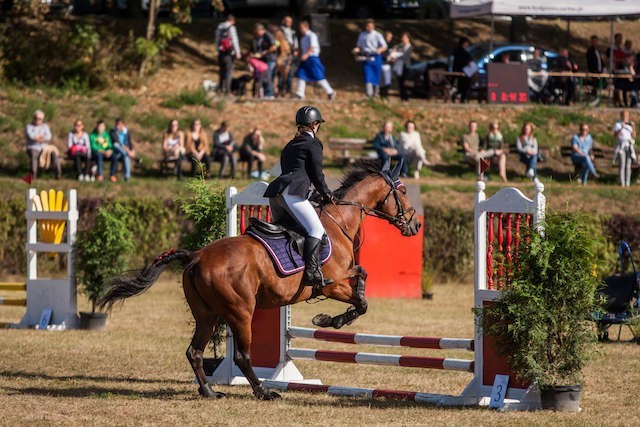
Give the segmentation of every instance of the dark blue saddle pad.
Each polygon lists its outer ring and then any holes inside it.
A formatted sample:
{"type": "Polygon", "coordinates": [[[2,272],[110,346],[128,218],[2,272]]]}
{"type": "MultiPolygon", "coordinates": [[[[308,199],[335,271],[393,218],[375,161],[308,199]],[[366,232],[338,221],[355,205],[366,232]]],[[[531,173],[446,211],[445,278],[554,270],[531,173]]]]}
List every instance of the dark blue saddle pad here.
{"type": "MultiPolygon", "coordinates": [[[[271,238],[264,235],[259,235],[249,229],[245,233],[260,242],[265,248],[271,257],[279,273],[285,276],[288,276],[299,272],[304,269],[304,262],[302,257],[295,248],[296,246],[287,235],[286,239],[281,236],[271,238]]],[[[331,239],[327,239],[327,244],[321,247],[320,257],[322,264],[326,263],[330,258],[332,251],[331,239]]]]}

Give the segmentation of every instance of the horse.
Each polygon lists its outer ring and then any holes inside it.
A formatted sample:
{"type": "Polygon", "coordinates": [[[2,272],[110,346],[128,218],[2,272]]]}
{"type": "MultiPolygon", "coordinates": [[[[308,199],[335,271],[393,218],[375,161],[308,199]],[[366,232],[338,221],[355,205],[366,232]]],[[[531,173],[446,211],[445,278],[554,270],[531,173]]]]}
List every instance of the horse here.
{"type": "Polygon", "coordinates": [[[419,232],[421,225],[406,195],[406,188],[399,179],[400,165],[391,170],[387,161],[381,168],[379,164],[363,164],[353,168],[343,179],[335,194],[337,201],[321,207],[319,214],[332,245],[332,256],[322,268],[325,277],[333,279],[333,283],[316,290],[301,284],[301,273],[285,277],[279,275],[266,249],[255,239],[246,235],[220,239],[197,251],[172,250],[161,255],[143,269],[113,279],[108,290],[98,303],[100,307],[110,312],[114,303],[141,293],[150,288],[167,265],[175,261],[180,262],[184,268],[182,277],[184,294],[195,320],[195,331],[185,354],[198,380],[200,396],[212,398],[224,397],[223,393],[213,391],[207,382],[203,367],[203,352],[212,335],[219,318],[223,319],[234,335],[234,361],[248,380],[256,397],[264,401],[279,398],[278,394],[263,387],[251,366],[252,318],[255,308],[263,309],[298,303],[319,294],[351,305],[344,313],[334,316],[319,313],[312,321],[317,326],[339,328],[352,322],[367,311],[365,292],[366,271],[355,263],[354,255],[358,248],[358,233],[365,215],[379,217],[394,225],[405,236],[413,236],[419,232]]]}

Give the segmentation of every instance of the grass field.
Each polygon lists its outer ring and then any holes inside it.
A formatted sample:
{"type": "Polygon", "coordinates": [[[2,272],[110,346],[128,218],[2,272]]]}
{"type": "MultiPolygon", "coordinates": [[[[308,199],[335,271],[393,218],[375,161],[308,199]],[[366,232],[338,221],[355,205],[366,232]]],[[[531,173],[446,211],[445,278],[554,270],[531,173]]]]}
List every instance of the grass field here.
{"type": "MultiPolygon", "coordinates": [[[[640,425],[636,399],[640,392],[640,346],[628,343],[601,344],[594,359],[588,364],[581,414],[543,413],[499,413],[477,409],[446,409],[392,401],[371,401],[287,392],[279,401],[263,402],[255,401],[248,387],[218,387],[227,394],[226,400],[208,401],[198,397],[192,373],[183,354],[192,333],[191,318],[177,277],[167,275],[147,294],[131,300],[114,311],[105,332],[70,331],[56,332],[0,330],[0,425],[318,425],[559,425],[640,425]]],[[[472,285],[435,285],[433,300],[372,300],[368,314],[344,329],[350,331],[459,337],[471,337],[473,325],[471,311],[472,285]]],[[[325,384],[377,387],[458,394],[471,377],[468,373],[327,363],[299,362],[299,366],[306,377],[322,379],[325,384]]],[[[315,305],[300,304],[294,308],[294,325],[309,326],[311,317],[318,312],[336,313],[344,307],[329,301],[315,305]]],[[[455,351],[444,352],[408,350],[404,354],[428,354],[464,358],[471,355],[455,351]]],[[[0,320],[18,320],[22,312],[20,308],[1,307],[0,320]]],[[[300,340],[300,346],[316,348],[348,348],[344,345],[300,340]]],[[[362,346],[361,351],[398,353],[398,349],[362,346]]],[[[89,305],[81,300],[81,309],[89,305]]]]}

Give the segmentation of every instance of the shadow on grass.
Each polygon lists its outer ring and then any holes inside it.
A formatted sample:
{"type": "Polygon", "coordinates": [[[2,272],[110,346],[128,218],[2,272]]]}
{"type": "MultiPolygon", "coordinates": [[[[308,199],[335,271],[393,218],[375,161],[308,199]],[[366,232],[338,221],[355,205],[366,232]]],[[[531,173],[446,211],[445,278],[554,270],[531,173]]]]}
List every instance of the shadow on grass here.
{"type": "Polygon", "coordinates": [[[180,384],[190,384],[192,381],[180,381],[172,378],[168,379],[147,379],[131,377],[105,376],[77,375],[51,375],[33,372],[17,371],[0,371],[0,377],[31,379],[41,379],[59,381],[66,381],[79,380],[101,382],[119,382],[143,384],[179,383],[180,384]]]}
{"type": "MultiPolygon", "coordinates": [[[[290,403],[296,406],[315,406],[319,407],[326,406],[334,407],[338,405],[342,408],[348,408],[367,407],[373,409],[406,409],[422,407],[442,407],[436,404],[424,403],[420,403],[409,400],[402,400],[378,398],[373,399],[354,397],[334,397],[329,400],[318,400],[313,398],[313,395],[307,395],[299,394],[294,396],[289,393],[283,398],[285,402],[290,403]]],[[[478,409],[487,410],[477,406],[447,406],[446,409],[455,410],[461,410],[478,409]]]]}
{"type": "Polygon", "coordinates": [[[189,393],[181,390],[168,389],[148,390],[137,390],[118,388],[89,386],[87,387],[55,388],[25,387],[26,388],[7,387],[2,388],[8,395],[32,395],[36,396],[76,398],[82,397],[87,398],[133,397],[151,399],[173,399],[178,396],[183,396],[189,393]]]}

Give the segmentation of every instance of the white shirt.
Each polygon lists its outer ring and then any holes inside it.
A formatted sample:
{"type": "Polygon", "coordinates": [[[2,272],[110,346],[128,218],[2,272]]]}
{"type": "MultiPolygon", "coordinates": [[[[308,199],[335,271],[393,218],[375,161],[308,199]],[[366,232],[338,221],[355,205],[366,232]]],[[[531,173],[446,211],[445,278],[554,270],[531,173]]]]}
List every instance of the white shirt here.
{"type": "Polygon", "coordinates": [[[295,30],[293,28],[289,27],[282,26],[280,27],[284,34],[285,38],[289,44],[292,50],[294,50],[298,48],[298,39],[296,36],[295,30]]]}
{"type": "Polygon", "coordinates": [[[628,141],[631,141],[633,144],[633,136],[632,138],[633,127],[630,125],[620,121],[614,124],[614,133],[617,133],[617,140],[618,144],[623,144],[628,141]]]}
{"type": "Polygon", "coordinates": [[[419,132],[415,131],[410,133],[408,132],[400,132],[400,148],[402,152],[408,154],[410,153],[415,154],[420,157],[424,157],[425,151],[422,145],[421,138],[419,132]]]}
{"type": "Polygon", "coordinates": [[[361,32],[358,38],[357,46],[363,54],[370,55],[376,54],[378,49],[383,48],[387,49],[387,44],[382,34],[374,30],[375,31],[369,32],[365,31],[361,32]]]}
{"type": "Polygon", "coordinates": [[[319,56],[320,52],[320,47],[317,35],[310,30],[300,39],[300,48],[301,54],[305,54],[310,48],[311,50],[310,56],[319,56]]]}

